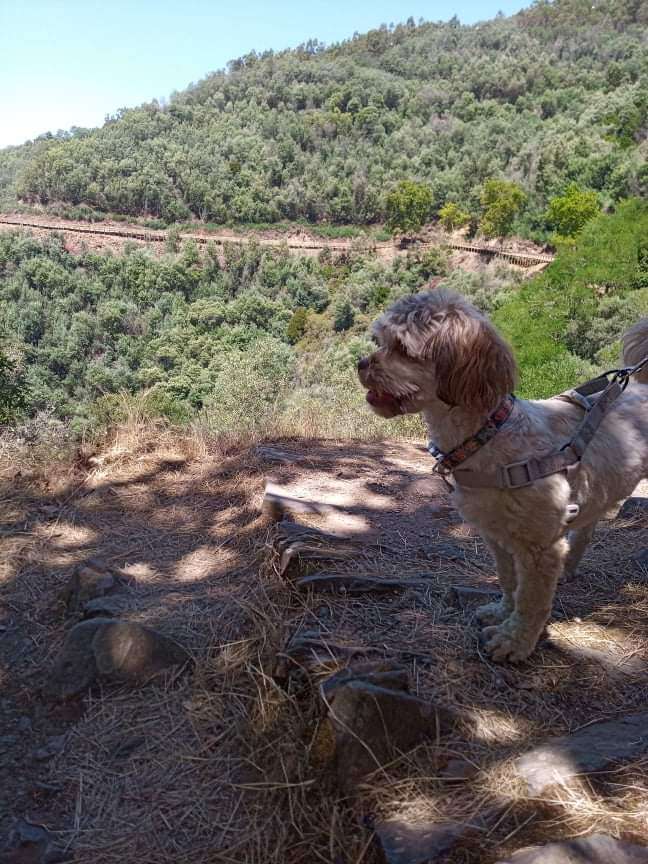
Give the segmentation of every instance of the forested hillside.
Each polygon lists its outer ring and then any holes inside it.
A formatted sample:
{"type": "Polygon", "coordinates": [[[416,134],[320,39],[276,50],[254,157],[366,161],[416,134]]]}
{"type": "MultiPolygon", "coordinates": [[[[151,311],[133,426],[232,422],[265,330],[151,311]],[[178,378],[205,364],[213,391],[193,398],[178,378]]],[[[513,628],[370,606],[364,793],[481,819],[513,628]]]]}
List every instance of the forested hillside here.
{"type": "Polygon", "coordinates": [[[402,295],[423,289],[431,279],[462,292],[491,314],[514,343],[522,368],[521,392],[528,396],[546,395],[564,389],[602,366],[615,366],[622,330],[648,311],[648,204],[635,199],[624,202],[614,215],[602,215],[591,221],[575,245],[563,249],[545,273],[520,286],[511,271],[471,273],[458,269],[449,272],[443,251],[416,252],[387,264],[360,253],[334,258],[324,251],[318,259],[291,257],[285,251],[251,246],[227,246],[223,257],[212,244],[202,257],[192,241],[160,258],[136,248],[121,256],[69,253],[55,236],[44,243],[19,232],[0,235],[0,409],[8,421],[41,414],[68,421],[78,434],[117,420],[125,394],[140,398],[140,410],[181,422],[201,422],[212,432],[282,430],[347,437],[398,431],[368,414],[355,374],[356,360],[371,347],[367,337],[368,325],[384,307],[402,295]]]}
{"type": "Polygon", "coordinates": [[[326,49],[315,41],[290,51],[247,55],[168,100],[117,113],[100,130],[81,130],[0,152],[0,192],[6,205],[17,193],[25,202],[82,204],[99,210],[158,217],[168,221],[197,218],[209,221],[250,223],[300,219],[363,224],[385,220],[389,190],[404,178],[424,183],[432,190],[427,206],[430,216],[449,203],[458,204],[462,219],[480,217],[484,203],[484,182],[492,178],[513,180],[522,191],[514,231],[542,238],[552,226],[547,220],[547,203],[572,183],[596,193],[603,207],[627,196],[648,194],[647,144],[648,122],[648,6],[644,0],[542,0],[517,15],[467,27],[458,22],[387,25],[326,49]]]}

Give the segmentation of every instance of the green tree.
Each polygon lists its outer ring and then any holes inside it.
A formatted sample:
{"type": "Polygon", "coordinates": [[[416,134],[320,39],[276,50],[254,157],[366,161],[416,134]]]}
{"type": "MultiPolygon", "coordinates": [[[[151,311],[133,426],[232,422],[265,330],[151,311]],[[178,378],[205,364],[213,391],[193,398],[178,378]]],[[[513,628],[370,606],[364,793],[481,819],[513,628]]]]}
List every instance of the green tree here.
{"type": "Polygon", "coordinates": [[[582,189],[575,183],[570,183],[563,196],[556,196],[550,199],[547,214],[547,222],[561,235],[567,237],[574,237],[580,232],[586,223],[599,213],[600,207],[596,193],[591,190],[582,189]]]}
{"type": "Polygon", "coordinates": [[[510,231],[515,217],[522,209],[526,202],[526,195],[516,182],[494,179],[489,179],[483,185],[480,197],[483,213],[480,223],[480,229],[486,237],[505,237],[510,231]]]}
{"type": "Polygon", "coordinates": [[[438,212],[439,219],[444,229],[448,231],[453,231],[466,225],[470,220],[470,214],[462,209],[454,202],[449,201],[438,212]]]}
{"type": "Polygon", "coordinates": [[[354,309],[348,297],[342,297],[336,301],[334,309],[334,328],[336,332],[341,332],[349,329],[353,326],[355,319],[355,314],[354,309]]]}
{"type": "Polygon", "coordinates": [[[0,351],[0,424],[8,424],[15,421],[22,412],[26,410],[27,404],[25,388],[21,380],[15,365],[4,353],[0,351]]]}
{"type": "Polygon", "coordinates": [[[433,195],[431,189],[425,184],[409,180],[400,182],[388,195],[386,200],[387,226],[391,232],[417,232],[429,218],[431,214],[433,205],[433,195]]]}
{"type": "Polygon", "coordinates": [[[291,344],[296,344],[302,337],[305,331],[308,317],[308,311],[303,307],[298,307],[293,314],[288,324],[286,335],[286,337],[291,344]]]}

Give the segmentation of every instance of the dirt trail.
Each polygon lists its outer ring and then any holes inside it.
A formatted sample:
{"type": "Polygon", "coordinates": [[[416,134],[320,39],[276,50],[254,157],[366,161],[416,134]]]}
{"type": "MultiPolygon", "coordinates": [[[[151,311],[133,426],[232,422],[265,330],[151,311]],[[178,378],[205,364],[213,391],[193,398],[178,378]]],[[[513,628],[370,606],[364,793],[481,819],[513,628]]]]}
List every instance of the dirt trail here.
{"type": "Polygon", "coordinates": [[[80,862],[102,864],[229,861],[250,864],[294,864],[312,860],[377,862],[365,814],[414,812],[431,821],[468,818],[485,803],[503,807],[501,820],[487,833],[462,841],[446,859],[451,864],[492,864],[524,845],[609,825],[646,843],[645,809],[648,787],[642,765],[620,769],[544,806],[522,797],[508,799],[509,788],[495,781],[506,760],[538,740],[643,706],[648,695],[648,578],[631,556],[647,544],[647,499],[635,498],[615,522],[603,525],[576,581],[560,588],[549,633],[530,660],[519,666],[493,666],[480,655],[473,610],[496,585],[492,562],[479,538],[461,521],[431,469],[424,447],[400,442],[281,441],[222,454],[162,432],[116,439],[109,449],[66,466],[2,465],[0,549],[0,696],[0,848],[14,817],[45,824],[80,862]],[[316,718],[304,684],[280,685],[272,678],[276,657],[292,634],[316,631],[333,642],[354,646],[408,666],[414,692],[471,716],[473,730],[424,744],[396,763],[355,804],[343,799],[312,747],[316,718]],[[41,693],[49,665],[70,625],[60,599],[73,567],[91,559],[128,577],[123,617],[155,627],[182,642],[197,660],[193,675],[134,691],[110,686],[69,704],[53,705],[41,693]],[[272,549],[273,527],[260,511],[267,479],[298,500],[317,503],[321,512],[297,513],[296,520],[352,538],[362,552],[341,565],[347,572],[423,580],[427,587],[378,596],[304,595],[276,571],[272,549]],[[460,782],[445,775],[458,755],[476,769],[460,782]]]}
{"type": "MultiPolygon", "coordinates": [[[[392,241],[378,242],[365,237],[352,240],[329,239],[314,237],[306,231],[285,234],[269,231],[238,234],[230,230],[215,232],[197,230],[182,233],[182,239],[194,241],[199,244],[214,243],[221,246],[225,244],[245,245],[253,242],[261,246],[286,248],[293,254],[316,255],[325,250],[340,255],[348,254],[353,251],[364,251],[387,261],[407,253],[407,246],[397,244],[392,241]]],[[[103,248],[122,245],[127,241],[156,246],[168,240],[168,232],[161,230],[144,229],[140,226],[117,222],[90,223],[51,219],[46,217],[18,214],[0,214],[0,231],[19,227],[30,228],[42,233],[57,231],[77,241],[79,234],[90,248],[103,248]]],[[[478,257],[502,259],[515,266],[535,271],[548,265],[553,259],[552,255],[538,251],[532,244],[514,244],[507,246],[497,243],[486,244],[466,241],[462,237],[438,232],[434,239],[424,238],[415,245],[419,250],[431,249],[443,245],[464,254],[469,253],[478,257]]]]}

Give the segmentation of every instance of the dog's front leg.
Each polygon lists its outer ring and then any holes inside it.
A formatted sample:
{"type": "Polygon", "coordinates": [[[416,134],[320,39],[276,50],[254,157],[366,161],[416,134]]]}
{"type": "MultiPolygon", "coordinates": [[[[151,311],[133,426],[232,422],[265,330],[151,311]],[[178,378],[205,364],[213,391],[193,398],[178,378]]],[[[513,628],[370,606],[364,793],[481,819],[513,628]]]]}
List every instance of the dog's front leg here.
{"type": "Polygon", "coordinates": [[[514,609],[514,598],[517,582],[514,560],[512,555],[495,541],[485,537],[486,542],[495,558],[498,578],[502,591],[502,597],[498,600],[479,607],[476,611],[477,618],[482,625],[491,625],[498,624],[507,619],[514,609]]]}
{"type": "Polygon", "coordinates": [[[527,658],[532,652],[550,615],[557,582],[563,569],[568,547],[566,539],[562,537],[547,548],[527,548],[516,550],[514,555],[517,583],[514,600],[514,609],[510,616],[498,626],[486,627],[482,632],[486,650],[494,660],[518,662],[527,658]]]}

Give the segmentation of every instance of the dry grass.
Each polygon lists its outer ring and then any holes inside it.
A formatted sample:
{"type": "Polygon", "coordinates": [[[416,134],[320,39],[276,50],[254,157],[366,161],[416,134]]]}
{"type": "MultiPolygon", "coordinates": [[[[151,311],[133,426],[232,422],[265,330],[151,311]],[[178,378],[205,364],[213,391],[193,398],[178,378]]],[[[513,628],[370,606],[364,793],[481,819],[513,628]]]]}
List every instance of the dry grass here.
{"type": "Polygon", "coordinates": [[[195,672],[135,692],[109,688],[88,694],[74,723],[45,704],[35,715],[34,736],[68,733],[65,749],[38,776],[58,791],[39,799],[36,813],[75,850],[75,861],[102,864],[222,861],[251,864],[306,862],[376,862],[369,826],[377,817],[398,815],[427,820],[474,819],[485,809],[493,814],[448,861],[489,863],[528,843],[600,830],[648,841],[646,765],[641,763],[557,789],[542,802],[524,797],[511,772],[511,760],[535,741],[643,707],[646,697],[648,587],[645,576],[630,559],[646,542],[647,511],[639,510],[602,529],[577,581],[562,587],[550,635],[530,661],[518,667],[495,667],[480,655],[473,614],[480,597],[457,602],[452,585],[492,585],[494,572],[480,540],[443,506],[432,512],[397,445],[281,442],[296,458],[281,470],[294,479],[339,474],[358,497],[354,510],[389,541],[385,547],[366,544],[363,555],[335,569],[425,579],[426,589],[366,597],[300,594],[278,575],[272,546],[273,528],[258,513],[266,473],[274,469],[246,442],[177,434],[134,417],[97,450],[77,452],[64,470],[25,459],[6,464],[1,596],[20,628],[36,645],[3,679],[11,699],[25,705],[65,632],[58,595],[73,564],[95,556],[130,577],[128,616],[178,637],[195,655],[195,672]],[[320,712],[313,684],[336,664],[333,660],[313,675],[296,675],[283,687],[272,676],[277,656],[292,633],[309,630],[321,633],[324,641],[350,645],[409,666],[413,692],[457,709],[464,719],[454,734],[419,746],[370,778],[357,801],[345,800],[338,791],[317,731],[320,712]],[[461,756],[474,766],[473,778],[452,783],[445,774],[448,762],[461,756]]]}

